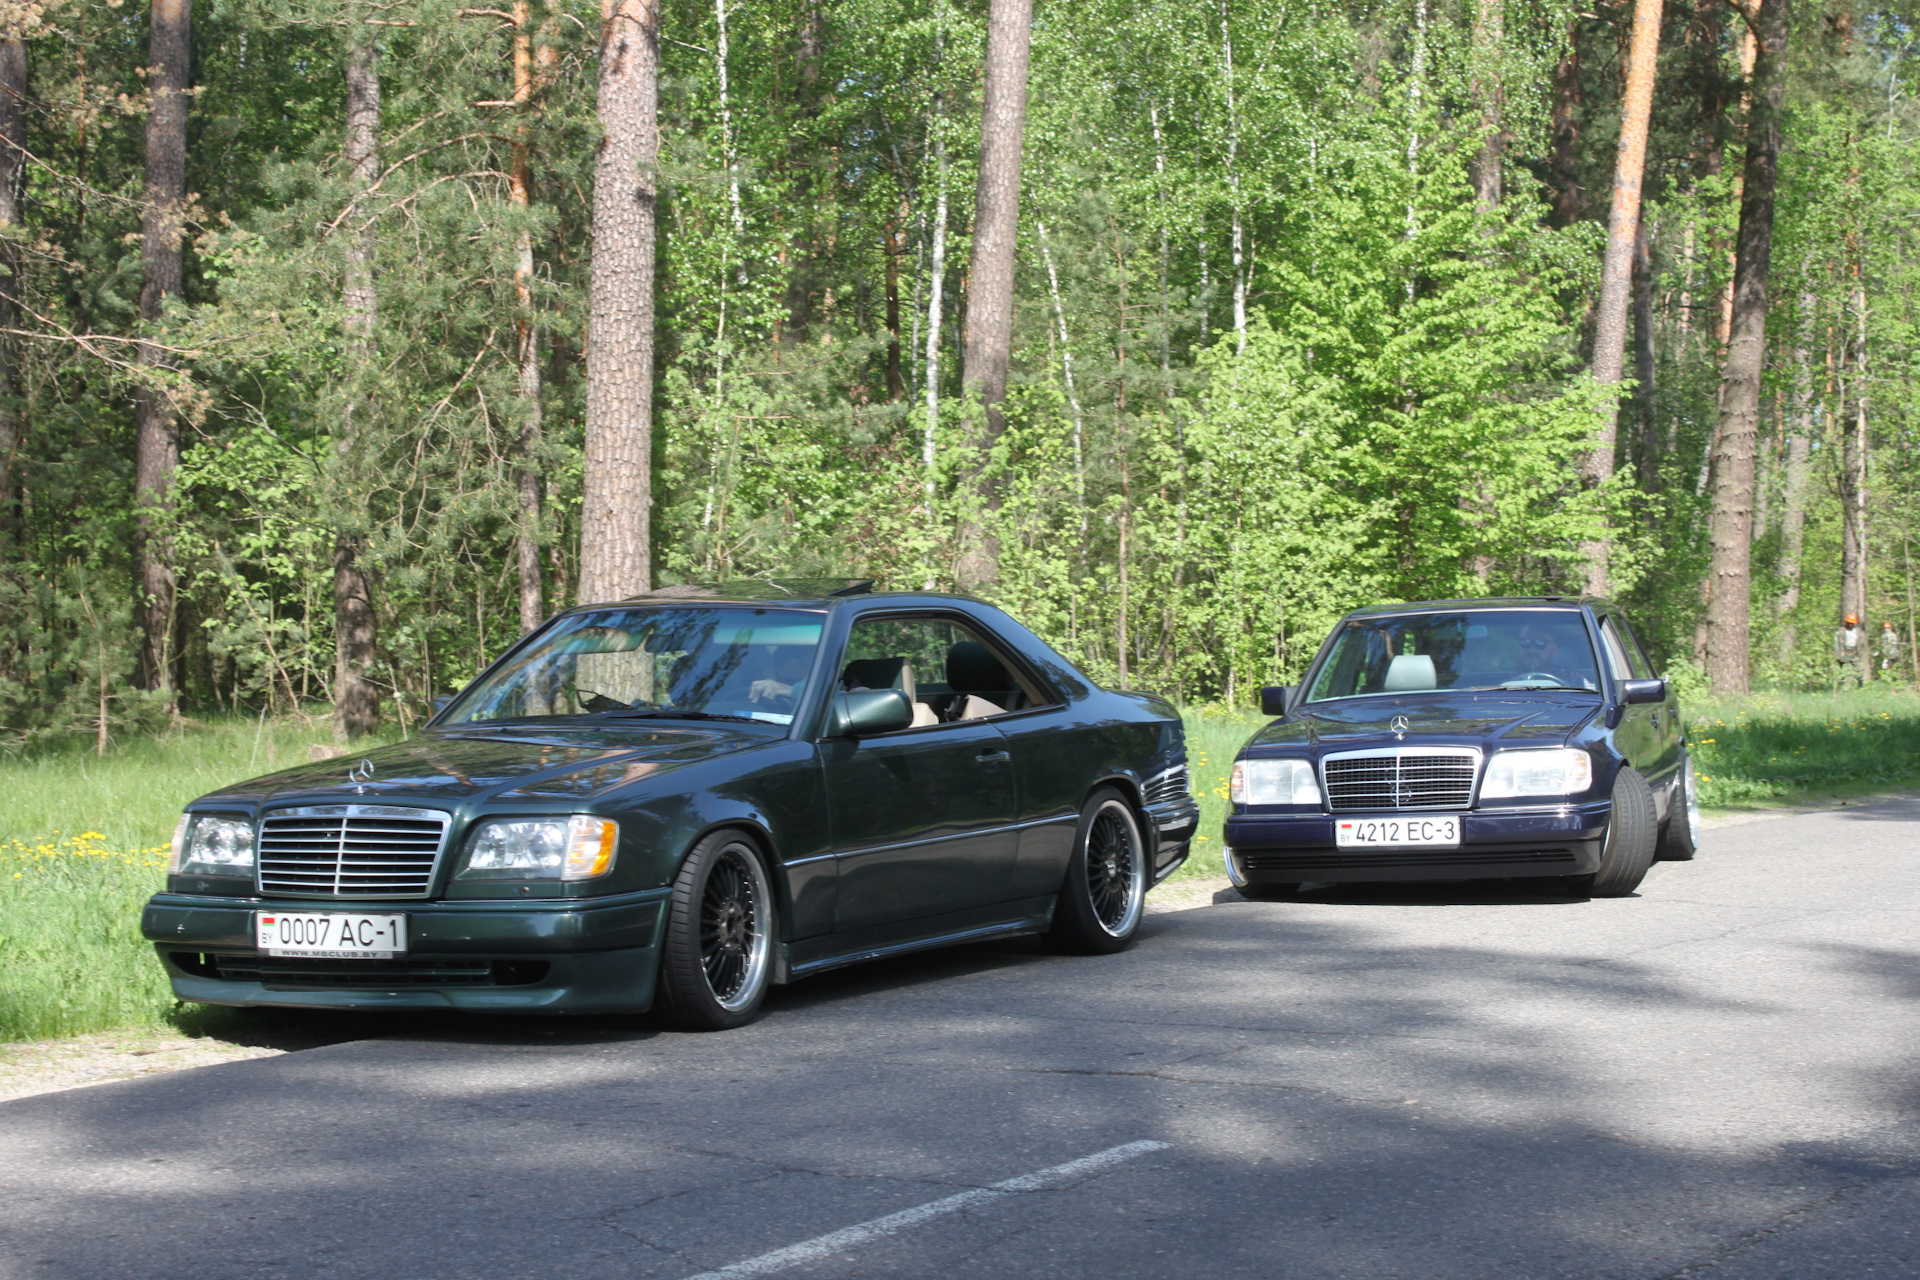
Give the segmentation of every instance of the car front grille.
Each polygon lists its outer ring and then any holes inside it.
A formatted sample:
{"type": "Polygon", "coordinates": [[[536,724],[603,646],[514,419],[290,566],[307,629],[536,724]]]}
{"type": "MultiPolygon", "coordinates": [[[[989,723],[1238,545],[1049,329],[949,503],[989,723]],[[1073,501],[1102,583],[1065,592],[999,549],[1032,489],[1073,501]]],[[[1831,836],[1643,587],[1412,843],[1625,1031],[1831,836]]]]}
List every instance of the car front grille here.
{"type": "Polygon", "coordinates": [[[1340,753],[1322,758],[1322,770],[1328,804],[1332,811],[1417,809],[1464,809],[1471,802],[1479,755],[1473,748],[1464,748],[1448,751],[1424,750],[1418,753],[1402,751],[1340,753]]]}
{"type": "Polygon", "coordinates": [[[1168,769],[1148,780],[1143,788],[1143,800],[1147,804],[1175,802],[1189,798],[1190,785],[1188,768],[1184,763],[1168,769]]]}
{"type": "Polygon", "coordinates": [[[323,805],[269,811],[262,819],[257,847],[259,889],[264,893],[327,898],[423,898],[430,893],[436,864],[449,826],[449,815],[443,811],[382,805],[323,805]]]}

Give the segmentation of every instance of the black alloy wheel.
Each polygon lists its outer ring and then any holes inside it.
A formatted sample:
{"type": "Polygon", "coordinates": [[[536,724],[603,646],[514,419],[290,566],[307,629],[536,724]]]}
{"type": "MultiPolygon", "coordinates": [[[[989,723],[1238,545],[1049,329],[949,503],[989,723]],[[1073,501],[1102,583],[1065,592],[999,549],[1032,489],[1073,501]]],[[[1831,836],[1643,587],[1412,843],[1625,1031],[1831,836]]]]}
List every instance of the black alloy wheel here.
{"type": "Polygon", "coordinates": [[[659,974],[660,1002],[669,1021],[690,1029],[729,1029],[756,1019],[770,983],[775,911],[769,878],[759,852],[742,832],[719,832],[704,838],[687,857],[675,882],[659,974]]]}
{"type": "Polygon", "coordinates": [[[1120,951],[1131,943],[1143,913],[1150,857],[1139,818],[1130,804],[1118,791],[1103,788],[1092,796],[1081,814],[1073,853],[1047,938],[1054,949],[1075,954],[1105,954],[1120,951]]]}

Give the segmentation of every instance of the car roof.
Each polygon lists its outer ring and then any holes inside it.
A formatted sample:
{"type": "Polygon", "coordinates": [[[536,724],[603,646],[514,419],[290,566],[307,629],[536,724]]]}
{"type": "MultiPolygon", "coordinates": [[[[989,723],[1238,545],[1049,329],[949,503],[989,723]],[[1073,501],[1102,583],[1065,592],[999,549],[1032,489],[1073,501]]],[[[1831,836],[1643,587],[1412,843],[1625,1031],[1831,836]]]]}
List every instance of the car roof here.
{"type": "Polygon", "coordinates": [[[1356,618],[1404,614],[1411,612],[1455,612],[1494,609],[1529,608],[1547,608],[1571,610],[1608,607],[1609,603],[1598,596],[1536,596],[1488,597],[1424,601],[1377,605],[1354,611],[1346,616],[1356,618]]]}
{"type": "Polygon", "coordinates": [[[748,579],[714,583],[673,584],[620,600],[576,606],[574,611],[634,605],[691,604],[745,604],[797,608],[828,609],[856,602],[907,600],[926,603],[953,602],[977,605],[983,603],[971,596],[927,591],[901,592],[875,592],[873,579],[818,578],[810,579],[748,579]]]}

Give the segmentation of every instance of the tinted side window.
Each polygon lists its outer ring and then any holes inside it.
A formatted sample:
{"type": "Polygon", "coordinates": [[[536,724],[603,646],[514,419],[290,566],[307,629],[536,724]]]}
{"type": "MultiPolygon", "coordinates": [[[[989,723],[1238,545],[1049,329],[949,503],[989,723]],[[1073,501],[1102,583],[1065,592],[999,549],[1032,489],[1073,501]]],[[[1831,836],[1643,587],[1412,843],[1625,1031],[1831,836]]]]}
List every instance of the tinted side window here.
{"type": "Polygon", "coordinates": [[[1636,678],[1657,678],[1657,672],[1630,625],[1623,617],[1618,620],[1628,660],[1636,678]]]}
{"type": "Polygon", "coordinates": [[[1625,647],[1618,633],[1614,618],[1608,617],[1602,619],[1600,628],[1608,666],[1611,674],[1617,680],[1635,678],[1625,647]]]}
{"type": "Polygon", "coordinates": [[[915,704],[914,728],[984,718],[1025,709],[1051,700],[1019,674],[982,635],[950,618],[881,616],[858,619],[851,630],[839,674],[839,686],[842,690],[900,688],[915,704]]]}

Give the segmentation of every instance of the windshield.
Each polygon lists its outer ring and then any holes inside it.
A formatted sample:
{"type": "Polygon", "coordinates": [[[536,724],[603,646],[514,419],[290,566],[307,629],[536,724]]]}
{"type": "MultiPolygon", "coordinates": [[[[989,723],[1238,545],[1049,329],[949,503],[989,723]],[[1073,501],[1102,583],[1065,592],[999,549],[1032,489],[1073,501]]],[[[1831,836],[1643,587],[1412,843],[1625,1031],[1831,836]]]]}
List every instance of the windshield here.
{"type": "Polygon", "coordinates": [[[740,606],[692,607],[661,606],[598,610],[565,618],[529,648],[467,689],[451,707],[443,726],[532,717],[680,717],[723,716],[789,724],[810,676],[824,620],[822,613],[740,606]]]}
{"type": "Polygon", "coordinates": [[[1553,688],[1599,689],[1595,660],[1580,611],[1523,609],[1377,616],[1345,622],[1306,692],[1308,701],[1434,690],[1553,688]]]}

